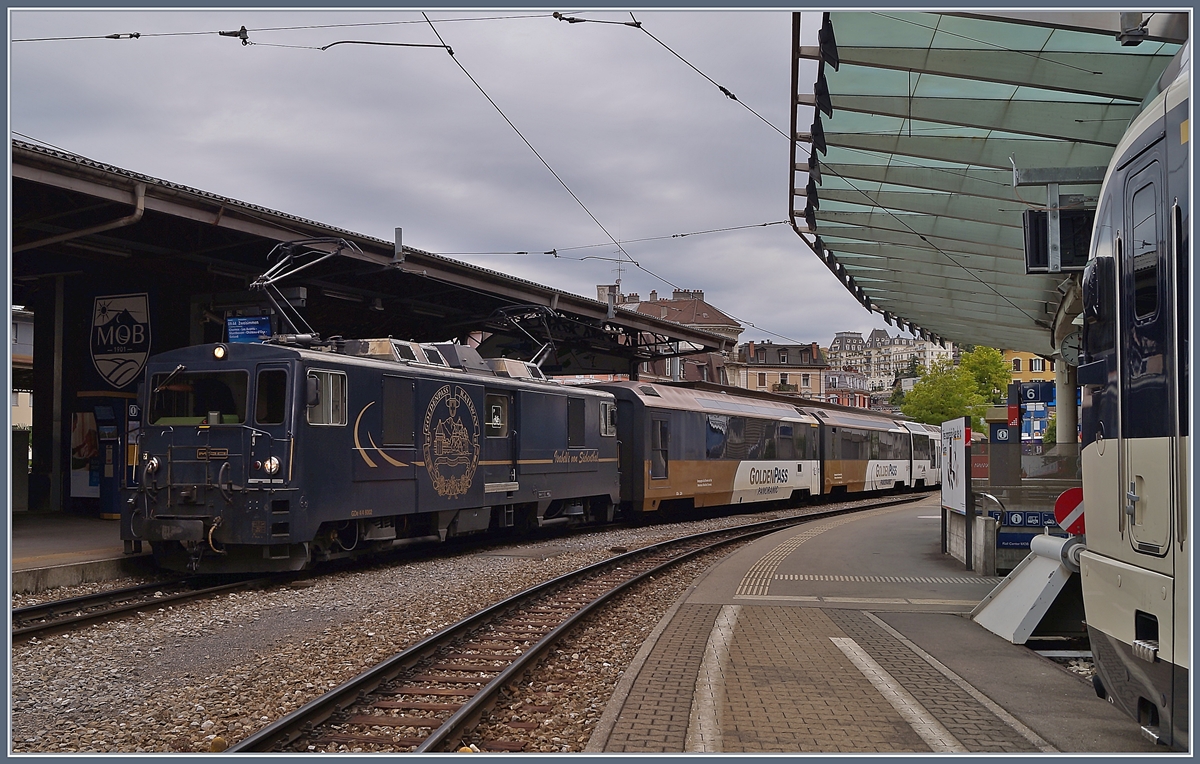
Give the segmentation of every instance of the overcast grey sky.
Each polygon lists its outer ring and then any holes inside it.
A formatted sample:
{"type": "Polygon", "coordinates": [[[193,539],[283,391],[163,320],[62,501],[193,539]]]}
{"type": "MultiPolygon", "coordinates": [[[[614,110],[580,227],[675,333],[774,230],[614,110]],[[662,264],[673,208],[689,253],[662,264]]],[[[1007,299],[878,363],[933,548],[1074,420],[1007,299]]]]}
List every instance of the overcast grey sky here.
{"type": "MultiPolygon", "coordinates": [[[[313,49],[343,40],[436,44],[439,40],[417,10],[359,11],[10,11],[10,127],[15,133],[116,166],[388,240],[402,226],[406,244],[594,298],[596,285],[616,281],[616,263],[602,259],[618,257],[608,237],[538,159],[443,49],[340,44],[325,51],[313,49]],[[134,33],[141,38],[17,42],[24,39],[134,33]],[[213,32],[247,27],[251,46],[213,32]],[[463,253],[538,252],[527,256],[463,253]],[[540,255],[553,248],[565,257],[540,255]]],[[[704,290],[708,302],[749,324],[741,339],[828,343],[836,331],[890,328],[856,302],[786,224],[640,242],[629,240],[783,221],[788,217],[788,140],[689,67],[690,63],[786,134],[789,127],[790,13],[771,11],[635,12],[645,31],[619,24],[565,23],[542,11],[429,12],[434,25],[455,56],[604,228],[651,274],[625,263],[622,291],[668,295],[673,287],[704,290]],[[645,33],[649,31],[688,63],[681,60],[645,33]]],[[[630,13],[564,11],[579,18],[628,22],[630,13]]]]}

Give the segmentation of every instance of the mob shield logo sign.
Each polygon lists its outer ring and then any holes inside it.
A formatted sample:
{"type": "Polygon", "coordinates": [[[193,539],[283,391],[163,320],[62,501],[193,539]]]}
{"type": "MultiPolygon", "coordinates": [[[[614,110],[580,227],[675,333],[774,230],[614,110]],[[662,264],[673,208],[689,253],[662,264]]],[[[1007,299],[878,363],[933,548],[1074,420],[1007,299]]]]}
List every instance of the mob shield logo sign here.
{"type": "Polygon", "coordinates": [[[90,334],[90,350],[93,363],[98,373],[111,385],[116,388],[124,387],[137,378],[149,356],[151,340],[148,299],[148,293],[106,296],[95,297],[90,334]]]}

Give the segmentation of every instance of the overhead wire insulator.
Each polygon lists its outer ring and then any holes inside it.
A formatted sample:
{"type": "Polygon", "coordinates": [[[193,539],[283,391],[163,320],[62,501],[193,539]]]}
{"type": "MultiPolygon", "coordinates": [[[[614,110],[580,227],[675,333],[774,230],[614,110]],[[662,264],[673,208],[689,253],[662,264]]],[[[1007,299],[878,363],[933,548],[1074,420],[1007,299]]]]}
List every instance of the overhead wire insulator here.
{"type": "Polygon", "coordinates": [[[239,30],[233,31],[218,31],[219,36],[233,37],[240,38],[242,45],[249,45],[250,43],[248,39],[248,32],[244,24],[239,30]]]}

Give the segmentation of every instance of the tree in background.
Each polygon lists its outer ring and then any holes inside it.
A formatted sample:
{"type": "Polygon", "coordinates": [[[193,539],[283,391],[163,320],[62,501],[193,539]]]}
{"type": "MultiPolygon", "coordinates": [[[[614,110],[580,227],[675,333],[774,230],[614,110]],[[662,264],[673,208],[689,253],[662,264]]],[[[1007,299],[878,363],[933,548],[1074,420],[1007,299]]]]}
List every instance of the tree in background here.
{"type": "Polygon", "coordinates": [[[994,404],[1003,404],[1007,397],[1008,386],[1012,379],[1011,367],[1005,363],[1001,350],[977,345],[972,351],[961,354],[960,368],[965,369],[974,379],[977,390],[984,399],[994,404]]]}
{"type": "Polygon", "coordinates": [[[1042,432],[1042,442],[1045,444],[1056,444],[1056,414],[1049,417],[1046,426],[1042,432]]]}
{"type": "Polygon", "coordinates": [[[982,431],[984,427],[982,416],[989,402],[980,392],[978,382],[971,370],[963,365],[956,366],[948,359],[934,362],[932,366],[905,396],[900,409],[905,415],[919,422],[937,425],[954,418],[971,415],[973,428],[982,431]]]}

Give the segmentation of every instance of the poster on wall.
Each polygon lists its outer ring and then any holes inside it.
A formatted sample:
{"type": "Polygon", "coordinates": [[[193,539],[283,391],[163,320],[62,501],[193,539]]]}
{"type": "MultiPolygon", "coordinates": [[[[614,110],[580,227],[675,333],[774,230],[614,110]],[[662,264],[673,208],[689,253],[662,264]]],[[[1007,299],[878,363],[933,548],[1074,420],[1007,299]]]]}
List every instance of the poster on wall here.
{"type": "Polygon", "coordinates": [[[100,472],[101,466],[98,429],[94,412],[77,412],[72,414],[71,423],[70,496],[74,498],[98,498],[100,494],[100,472]]]}
{"type": "Polygon", "coordinates": [[[150,353],[151,338],[148,293],[98,296],[94,299],[93,316],[90,331],[90,351],[94,367],[103,379],[114,388],[123,388],[138,377],[150,353]]]}
{"type": "Polygon", "coordinates": [[[966,449],[970,439],[969,419],[962,417],[941,423],[941,469],[942,473],[941,496],[941,506],[945,508],[965,513],[967,509],[967,493],[969,489],[970,473],[966,449]]]}

